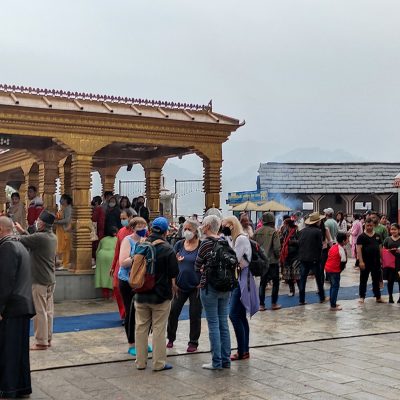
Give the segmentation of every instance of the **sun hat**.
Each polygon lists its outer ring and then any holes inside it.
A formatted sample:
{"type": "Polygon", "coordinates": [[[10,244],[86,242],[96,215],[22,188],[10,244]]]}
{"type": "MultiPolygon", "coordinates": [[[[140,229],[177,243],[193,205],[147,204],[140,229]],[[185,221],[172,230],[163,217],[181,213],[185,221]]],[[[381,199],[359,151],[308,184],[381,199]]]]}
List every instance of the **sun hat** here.
{"type": "Polygon", "coordinates": [[[305,224],[310,225],[314,224],[320,221],[324,218],[324,215],[320,215],[319,212],[313,212],[315,213],[311,213],[307,219],[305,220],[305,224]]]}

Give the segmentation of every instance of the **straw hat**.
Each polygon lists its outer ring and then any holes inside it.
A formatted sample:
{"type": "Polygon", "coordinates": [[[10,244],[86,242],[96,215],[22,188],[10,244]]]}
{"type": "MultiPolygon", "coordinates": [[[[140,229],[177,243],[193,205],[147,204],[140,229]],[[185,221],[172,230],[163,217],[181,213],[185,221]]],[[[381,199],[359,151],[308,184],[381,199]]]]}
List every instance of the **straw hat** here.
{"type": "Polygon", "coordinates": [[[307,219],[305,220],[305,224],[310,225],[314,224],[320,221],[326,217],[324,215],[320,215],[319,212],[313,212],[315,213],[311,213],[307,219]]]}

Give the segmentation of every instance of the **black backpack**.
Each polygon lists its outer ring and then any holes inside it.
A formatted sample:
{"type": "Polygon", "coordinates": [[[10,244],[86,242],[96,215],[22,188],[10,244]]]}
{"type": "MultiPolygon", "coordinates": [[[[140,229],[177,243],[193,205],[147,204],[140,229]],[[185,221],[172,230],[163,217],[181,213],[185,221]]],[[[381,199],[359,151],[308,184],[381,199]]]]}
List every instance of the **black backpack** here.
{"type": "Polygon", "coordinates": [[[207,285],[210,284],[216,291],[227,292],[232,290],[238,285],[239,264],[235,252],[226,240],[216,240],[210,255],[207,260],[205,267],[207,285]]]}
{"type": "MultiPolygon", "coordinates": [[[[261,277],[268,273],[269,267],[269,261],[267,256],[263,248],[255,241],[250,239],[251,248],[252,252],[252,256],[249,265],[249,269],[253,276],[257,277],[261,277]]],[[[244,255],[247,262],[247,257],[248,256],[244,255]]]]}

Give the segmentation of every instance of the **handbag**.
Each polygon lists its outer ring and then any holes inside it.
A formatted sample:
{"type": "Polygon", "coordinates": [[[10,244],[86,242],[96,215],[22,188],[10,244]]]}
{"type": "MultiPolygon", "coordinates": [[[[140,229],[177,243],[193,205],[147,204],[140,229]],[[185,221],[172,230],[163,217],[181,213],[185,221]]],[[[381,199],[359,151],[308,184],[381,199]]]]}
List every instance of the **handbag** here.
{"type": "Polygon", "coordinates": [[[385,268],[390,268],[394,269],[395,267],[395,255],[393,255],[391,251],[385,248],[383,248],[382,251],[382,267],[385,268]]]}

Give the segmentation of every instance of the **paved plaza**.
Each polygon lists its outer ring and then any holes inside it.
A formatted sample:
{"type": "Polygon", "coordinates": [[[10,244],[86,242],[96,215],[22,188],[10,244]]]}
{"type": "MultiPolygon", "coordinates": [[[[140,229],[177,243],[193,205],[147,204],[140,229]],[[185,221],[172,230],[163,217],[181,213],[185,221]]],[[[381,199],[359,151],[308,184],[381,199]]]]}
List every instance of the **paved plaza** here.
{"type": "MultiPolygon", "coordinates": [[[[198,354],[186,354],[189,325],[187,320],[180,321],[177,340],[167,359],[175,369],[156,373],[152,372],[150,367],[145,371],[137,371],[132,357],[128,355],[125,335],[122,327],[67,332],[55,334],[52,348],[47,351],[31,353],[33,392],[32,399],[175,399],[179,398],[196,399],[353,399],[400,399],[400,304],[376,304],[373,298],[369,298],[364,305],[359,305],[356,299],[340,301],[343,311],[337,313],[329,311],[329,304],[312,304],[285,308],[281,310],[257,313],[251,321],[251,359],[232,363],[231,370],[207,371],[201,368],[202,364],[210,361],[209,347],[206,320],[203,323],[198,354]]],[[[56,315],[92,315],[115,311],[114,303],[100,301],[65,302],[56,306],[56,315]]],[[[356,295],[358,273],[351,266],[345,272],[343,284],[356,295]]],[[[310,279],[308,285],[308,299],[315,297],[314,282],[310,279]]],[[[287,296],[287,286],[282,284],[282,300],[287,296]]],[[[232,334],[232,345],[237,344],[232,334]]]]}

